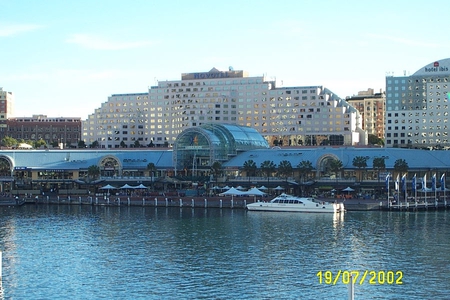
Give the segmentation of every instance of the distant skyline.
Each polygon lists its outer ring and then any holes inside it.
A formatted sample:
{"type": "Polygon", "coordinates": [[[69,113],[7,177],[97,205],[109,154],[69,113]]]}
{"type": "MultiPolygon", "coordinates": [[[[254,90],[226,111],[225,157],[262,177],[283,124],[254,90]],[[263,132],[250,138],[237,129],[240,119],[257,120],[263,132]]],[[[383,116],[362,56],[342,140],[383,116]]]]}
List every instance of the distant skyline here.
{"type": "Polygon", "coordinates": [[[43,114],[49,117],[80,117],[84,120],[112,94],[144,93],[159,80],[181,80],[181,73],[206,72],[214,67],[225,71],[231,66],[236,70],[245,70],[252,76],[276,77],[285,86],[323,85],[343,99],[372,87],[376,92],[385,89],[385,77],[388,73],[396,76],[409,75],[433,61],[450,57],[450,42],[447,37],[448,23],[445,13],[450,7],[450,2],[442,0],[430,1],[426,3],[402,0],[396,1],[321,1],[303,0],[271,2],[257,1],[144,1],[117,1],[0,0],[0,87],[14,94],[16,117],[29,117],[35,114],[43,114]]]}

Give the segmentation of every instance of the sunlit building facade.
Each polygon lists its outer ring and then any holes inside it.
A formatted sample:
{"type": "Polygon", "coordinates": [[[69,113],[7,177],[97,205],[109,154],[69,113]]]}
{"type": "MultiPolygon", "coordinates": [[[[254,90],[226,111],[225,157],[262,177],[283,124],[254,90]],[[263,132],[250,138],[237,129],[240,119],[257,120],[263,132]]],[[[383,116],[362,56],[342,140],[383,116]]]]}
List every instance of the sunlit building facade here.
{"type": "Polygon", "coordinates": [[[245,72],[241,70],[220,71],[214,68],[208,72],[181,74],[181,80],[159,81],[157,86],[149,88],[148,99],[139,99],[135,97],[145,97],[145,94],[114,95],[88,118],[83,128],[83,138],[88,145],[97,140],[102,148],[119,148],[124,145],[131,146],[130,133],[122,134],[123,118],[129,127],[130,120],[126,116],[133,116],[137,120],[141,120],[144,127],[143,133],[141,145],[166,146],[173,146],[178,135],[186,129],[210,123],[225,123],[251,127],[261,133],[271,146],[296,145],[365,145],[367,141],[366,133],[360,128],[360,113],[345,101],[323,86],[285,87],[277,87],[276,81],[265,76],[251,77],[245,72]],[[124,106],[117,106],[117,97],[129,98],[126,111],[124,106]],[[135,115],[138,102],[145,111],[139,111],[139,116],[135,115]],[[130,111],[130,105],[133,101],[135,110],[130,111]]]}
{"type": "Polygon", "coordinates": [[[151,145],[153,142],[150,136],[148,124],[149,124],[149,97],[148,93],[134,93],[132,94],[116,94],[109,97],[107,102],[102,103],[100,108],[96,109],[94,113],[88,116],[87,120],[83,122],[83,134],[82,138],[88,146],[97,141],[99,148],[139,148],[143,146],[151,145]]]}
{"type": "Polygon", "coordinates": [[[76,148],[81,138],[81,118],[77,117],[48,117],[45,115],[34,115],[30,117],[10,118],[6,121],[7,125],[5,135],[13,138],[17,140],[21,140],[35,142],[42,140],[48,145],[54,144],[61,148],[76,148]]]}
{"type": "Polygon", "coordinates": [[[1,139],[6,136],[7,127],[7,123],[6,125],[8,118],[15,116],[14,115],[14,96],[12,92],[5,91],[1,86],[0,88],[0,139],[1,139]]]}
{"type": "Polygon", "coordinates": [[[386,147],[430,148],[437,147],[450,147],[450,141],[448,135],[449,127],[450,59],[435,61],[416,71],[413,75],[398,77],[390,76],[386,77],[386,108],[385,143],[386,147]]]}
{"type": "Polygon", "coordinates": [[[385,110],[386,96],[384,92],[375,93],[373,89],[369,89],[366,91],[360,91],[357,95],[345,98],[347,102],[358,110],[361,116],[361,128],[369,134],[373,135],[381,139],[384,139],[384,134],[385,118],[384,120],[385,110]]]}

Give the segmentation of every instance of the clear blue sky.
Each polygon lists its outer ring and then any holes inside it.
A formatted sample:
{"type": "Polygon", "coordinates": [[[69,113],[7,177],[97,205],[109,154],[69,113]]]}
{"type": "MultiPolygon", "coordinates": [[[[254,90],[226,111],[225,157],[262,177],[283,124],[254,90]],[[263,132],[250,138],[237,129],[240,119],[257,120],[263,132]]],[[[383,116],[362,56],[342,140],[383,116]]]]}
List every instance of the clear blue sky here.
{"type": "Polygon", "coordinates": [[[267,75],[282,80],[285,86],[324,85],[340,97],[350,96],[368,88],[385,89],[386,72],[394,72],[395,76],[412,73],[431,62],[450,57],[450,47],[448,13],[450,6],[449,0],[421,2],[408,0],[352,1],[295,0],[291,1],[206,1],[140,0],[124,1],[0,0],[0,87],[15,94],[16,116],[30,116],[34,114],[44,114],[50,117],[66,116],[86,118],[112,94],[121,93],[146,92],[158,80],[180,80],[181,73],[209,71],[213,67],[226,71],[230,65],[236,70],[245,70],[252,76],[267,75]]]}

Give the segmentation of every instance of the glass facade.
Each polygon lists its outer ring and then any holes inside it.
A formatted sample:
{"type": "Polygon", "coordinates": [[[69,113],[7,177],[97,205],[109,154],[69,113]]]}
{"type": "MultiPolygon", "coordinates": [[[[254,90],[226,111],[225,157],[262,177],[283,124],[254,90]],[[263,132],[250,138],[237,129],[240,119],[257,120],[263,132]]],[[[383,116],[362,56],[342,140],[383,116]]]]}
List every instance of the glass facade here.
{"type": "Polygon", "coordinates": [[[187,129],[178,136],[175,144],[173,154],[174,166],[177,172],[179,171],[196,175],[200,172],[205,172],[210,170],[213,163],[216,162],[222,163],[227,161],[232,157],[242,152],[255,149],[265,149],[270,147],[264,137],[253,128],[229,124],[217,124],[209,123],[200,126],[187,129]]]}

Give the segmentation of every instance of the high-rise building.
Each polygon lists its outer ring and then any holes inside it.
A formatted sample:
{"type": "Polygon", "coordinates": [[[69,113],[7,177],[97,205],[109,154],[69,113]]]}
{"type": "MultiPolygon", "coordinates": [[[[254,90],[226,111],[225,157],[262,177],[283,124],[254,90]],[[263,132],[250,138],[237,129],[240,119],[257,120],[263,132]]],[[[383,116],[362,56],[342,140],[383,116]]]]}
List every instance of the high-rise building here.
{"type": "Polygon", "coordinates": [[[435,147],[449,147],[450,143],[448,135],[449,127],[450,59],[435,61],[416,71],[413,75],[397,77],[391,76],[386,76],[386,108],[385,143],[386,147],[430,148],[435,147]]]}
{"type": "Polygon", "coordinates": [[[1,86],[0,88],[0,138],[4,138],[4,133],[6,130],[7,126],[6,122],[8,118],[13,117],[14,113],[14,96],[12,92],[5,91],[1,86]]]}
{"type": "Polygon", "coordinates": [[[142,120],[143,142],[139,145],[172,146],[178,135],[186,129],[208,123],[226,123],[252,127],[264,136],[271,146],[292,145],[355,145],[366,144],[367,138],[365,133],[360,127],[360,113],[345,101],[323,86],[277,87],[276,81],[263,76],[249,77],[247,73],[241,70],[234,70],[230,67],[229,71],[220,71],[214,68],[208,72],[188,73],[181,74],[181,80],[159,81],[157,86],[152,86],[147,94],[112,95],[106,103],[86,120],[83,126],[83,138],[88,145],[97,141],[102,148],[116,148],[124,146],[130,147],[134,146],[130,129],[130,116],[137,120],[142,120]],[[128,126],[126,135],[122,133],[124,125],[128,126]],[[140,104],[140,112],[136,110],[140,104]]]}
{"type": "Polygon", "coordinates": [[[369,89],[366,91],[361,91],[355,96],[347,97],[346,101],[358,110],[361,116],[361,128],[369,134],[374,135],[380,139],[384,139],[384,131],[385,121],[384,117],[385,113],[385,104],[386,100],[385,93],[381,91],[378,93],[374,93],[374,89],[369,89]]]}
{"type": "Polygon", "coordinates": [[[87,120],[83,122],[82,127],[83,134],[82,138],[88,146],[97,141],[99,148],[114,148],[137,147],[152,145],[153,142],[149,136],[149,93],[135,93],[133,94],[116,94],[109,97],[107,102],[102,103],[100,108],[96,109],[94,113],[88,116],[87,120]]]}

